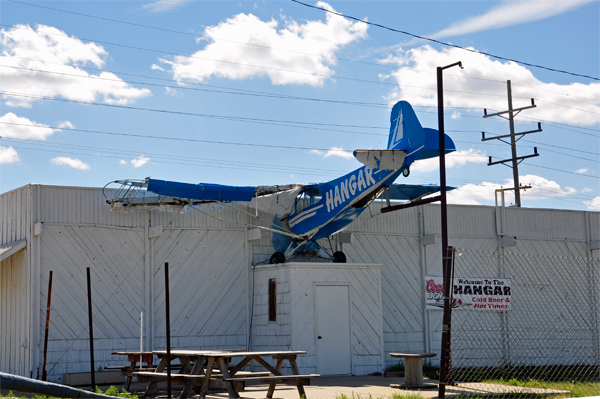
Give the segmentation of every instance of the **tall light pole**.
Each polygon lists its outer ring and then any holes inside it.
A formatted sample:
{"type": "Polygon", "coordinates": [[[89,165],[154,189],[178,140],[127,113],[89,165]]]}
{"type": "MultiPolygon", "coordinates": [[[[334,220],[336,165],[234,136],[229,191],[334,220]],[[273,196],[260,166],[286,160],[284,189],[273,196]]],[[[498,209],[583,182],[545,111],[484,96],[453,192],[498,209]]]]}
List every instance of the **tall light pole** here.
{"type": "Polygon", "coordinates": [[[461,61],[442,67],[437,67],[438,118],[439,136],[439,158],[440,180],[441,222],[443,275],[444,285],[444,306],[440,363],[440,372],[438,398],[444,398],[447,379],[448,366],[447,357],[450,345],[450,314],[452,304],[450,298],[451,294],[450,290],[451,278],[450,268],[452,255],[448,248],[447,207],[446,190],[445,145],[443,99],[443,79],[442,70],[457,66],[463,69],[461,61]]]}

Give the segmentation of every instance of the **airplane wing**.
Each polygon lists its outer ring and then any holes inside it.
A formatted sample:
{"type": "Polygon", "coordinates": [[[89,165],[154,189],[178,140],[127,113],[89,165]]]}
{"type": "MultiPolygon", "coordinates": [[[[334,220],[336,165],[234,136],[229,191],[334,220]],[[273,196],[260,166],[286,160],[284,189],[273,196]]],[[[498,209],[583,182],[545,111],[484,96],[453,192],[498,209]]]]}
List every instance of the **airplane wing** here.
{"type": "MultiPolygon", "coordinates": [[[[402,200],[411,201],[419,199],[428,195],[436,193],[440,191],[440,186],[432,185],[413,185],[395,184],[391,184],[387,189],[390,200],[402,200]]],[[[447,192],[456,188],[454,187],[447,187],[447,192]]]]}
{"type": "Polygon", "coordinates": [[[244,186],[239,187],[214,184],[193,184],[153,179],[147,179],[147,190],[160,195],[202,201],[251,201],[256,191],[256,187],[244,186]]]}
{"type": "Polygon", "coordinates": [[[268,186],[231,186],[205,183],[193,184],[147,178],[138,180],[134,179],[119,180],[109,183],[106,187],[111,184],[121,184],[112,195],[105,191],[106,202],[117,209],[131,206],[174,205],[186,203],[223,202],[239,201],[244,202],[249,202],[252,207],[265,212],[279,214],[285,206],[290,208],[296,195],[299,191],[302,185],[296,184],[268,186]]]}

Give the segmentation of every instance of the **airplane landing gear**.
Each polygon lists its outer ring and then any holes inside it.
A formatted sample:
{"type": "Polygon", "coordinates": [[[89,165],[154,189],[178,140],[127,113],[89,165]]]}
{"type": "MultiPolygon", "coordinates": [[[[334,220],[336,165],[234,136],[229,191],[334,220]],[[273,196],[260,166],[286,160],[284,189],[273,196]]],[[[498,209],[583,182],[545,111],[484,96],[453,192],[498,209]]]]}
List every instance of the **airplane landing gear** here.
{"type": "Polygon", "coordinates": [[[334,253],[332,259],[334,263],[346,263],[346,255],[341,251],[337,251],[335,252],[334,253]]]}
{"type": "Polygon", "coordinates": [[[404,177],[408,177],[410,174],[410,170],[407,166],[403,171],[402,173],[404,177]]]}
{"type": "Polygon", "coordinates": [[[269,264],[280,264],[285,263],[286,258],[285,257],[284,253],[280,252],[276,252],[271,256],[269,264]]]}

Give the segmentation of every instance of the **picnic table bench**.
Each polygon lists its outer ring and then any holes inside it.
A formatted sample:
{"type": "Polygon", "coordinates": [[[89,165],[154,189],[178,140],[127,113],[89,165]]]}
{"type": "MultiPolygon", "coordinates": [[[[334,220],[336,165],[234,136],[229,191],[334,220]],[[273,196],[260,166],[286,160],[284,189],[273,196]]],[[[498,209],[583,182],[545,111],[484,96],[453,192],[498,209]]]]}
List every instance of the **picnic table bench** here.
{"type": "Polygon", "coordinates": [[[303,351],[271,351],[255,352],[233,351],[206,351],[172,350],[168,360],[166,351],[158,351],[152,352],[161,359],[155,371],[134,372],[133,375],[149,383],[144,396],[152,396],[158,394],[157,383],[165,380],[169,377],[164,371],[168,362],[178,358],[181,363],[180,373],[171,373],[171,381],[184,386],[179,398],[186,398],[193,388],[198,394],[200,399],[205,399],[209,387],[225,388],[230,398],[239,398],[238,390],[244,389],[244,382],[257,381],[268,383],[269,387],[266,397],[272,398],[276,385],[281,384],[293,385],[297,387],[300,397],[306,397],[304,385],[310,385],[310,378],[321,377],[317,374],[301,375],[296,364],[296,355],[307,353],[303,351]],[[267,371],[264,372],[252,372],[242,371],[251,361],[255,361],[267,371]],[[281,372],[284,361],[288,361],[293,374],[284,376],[281,372]],[[275,367],[271,366],[264,358],[270,357],[276,360],[275,367]],[[238,364],[231,364],[232,358],[243,358],[238,364]]]}
{"type": "Polygon", "coordinates": [[[152,352],[126,351],[119,351],[117,352],[112,352],[111,355],[120,355],[127,356],[127,360],[131,364],[124,366],[108,366],[104,368],[107,370],[120,370],[122,375],[127,377],[125,384],[125,390],[129,391],[132,380],[132,373],[137,370],[142,371],[154,371],[155,367],[153,363],[154,356],[152,352]]]}

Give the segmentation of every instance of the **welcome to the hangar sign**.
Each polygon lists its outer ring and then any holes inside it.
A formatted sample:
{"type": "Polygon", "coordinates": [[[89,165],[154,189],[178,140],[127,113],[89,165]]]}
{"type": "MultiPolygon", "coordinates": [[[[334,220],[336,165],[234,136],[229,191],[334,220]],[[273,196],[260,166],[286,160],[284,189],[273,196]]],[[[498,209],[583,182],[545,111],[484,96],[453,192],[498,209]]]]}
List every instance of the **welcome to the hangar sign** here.
{"type": "MultiPolygon", "coordinates": [[[[452,292],[453,302],[453,308],[459,310],[503,311],[507,311],[512,309],[512,299],[511,280],[506,278],[455,277],[453,280],[452,292]]],[[[442,276],[425,276],[425,286],[426,310],[439,310],[443,309],[443,293],[444,289],[442,276]]]]}

